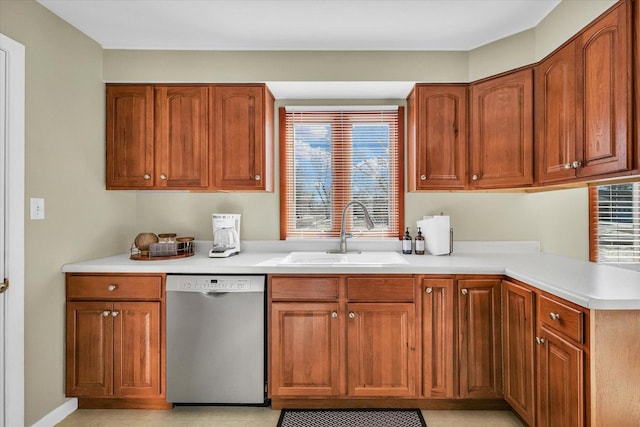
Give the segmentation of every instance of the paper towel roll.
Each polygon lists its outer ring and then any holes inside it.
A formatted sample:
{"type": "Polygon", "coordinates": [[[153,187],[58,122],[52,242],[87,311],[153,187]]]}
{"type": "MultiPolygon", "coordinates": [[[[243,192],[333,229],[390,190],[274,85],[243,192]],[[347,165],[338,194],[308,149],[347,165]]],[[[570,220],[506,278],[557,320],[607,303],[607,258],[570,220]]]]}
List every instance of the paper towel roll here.
{"type": "Polygon", "coordinates": [[[426,250],[433,255],[446,255],[450,253],[450,235],[450,217],[445,215],[440,215],[436,216],[424,216],[422,220],[417,221],[417,226],[420,227],[425,239],[426,250]]]}

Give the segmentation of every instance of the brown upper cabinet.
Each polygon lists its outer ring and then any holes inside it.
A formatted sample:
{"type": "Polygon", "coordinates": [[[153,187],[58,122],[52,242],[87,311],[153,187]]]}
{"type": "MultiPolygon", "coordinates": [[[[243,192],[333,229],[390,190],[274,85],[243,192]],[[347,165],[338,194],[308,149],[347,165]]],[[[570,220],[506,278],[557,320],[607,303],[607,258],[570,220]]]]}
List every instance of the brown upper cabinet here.
{"type": "Polygon", "coordinates": [[[228,85],[194,84],[188,85],[141,85],[107,84],[107,189],[183,189],[201,191],[273,191],[273,97],[264,84],[228,85]]]}
{"type": "Polygon", "coordinates": [[[542,184],[598,176],[627,171],[633,169],[632,104],[632,50],[631,2],[626,0],[587,27],[574,39],[541,62],[536,68],[536,130],[538,181],[542,184]]]}
{"type": "Polygon", "coordinates": [[[106,165],[106,183],[107,189],[154,188],[155,177],[154,162],[154,118],[153,85],[135,85],[115,86],[107,85],[106,92],[106,138],[107,142],[106,165]]]}
{"type": "Polygon", "coordinates": [[[470,188],[475,189],[512,188],[533,185],[533,69],[523,69],[479,82],[470,85],[470,98],[471,102],[470,113],[470,188]]]}
{"type": "Polygon", "coordinates": [[[437,189],[464,189],[466,181],[467,145],[467,102],[468,85],[417,84],[407,100],[408,106],[409,139],[408,148],[408,183],[409,191],[437,189]]]}
{"type": "Polygon", "coordinates": [[[163,86],[155,86],[155,152],[156,176],[154,176],[156,187],[170,189],[206,189],[209,184],[209,140],[207,136],[209,88],[201,86],[189,87],[163,86]]]}
{"type": "Polygon", "coordinates": [[[491,77],[469,84],[417,84],[408,97],[408,190],[516,189],[529,187],[572,183],[640,173],[640,111],[640,97],[638,83],[639,60],[640,8],[637,1],[622,0],[586,27],[565,44],[537,64],[491,77]]]}
{"type": "Polygon", "coordinates": [[[214,187],[218,189],[237,190],[260,190],[273,191],[273,111],[274,99],[263,84],[253,86],[217,86],[212,98],[214,155],[214,187]]]}

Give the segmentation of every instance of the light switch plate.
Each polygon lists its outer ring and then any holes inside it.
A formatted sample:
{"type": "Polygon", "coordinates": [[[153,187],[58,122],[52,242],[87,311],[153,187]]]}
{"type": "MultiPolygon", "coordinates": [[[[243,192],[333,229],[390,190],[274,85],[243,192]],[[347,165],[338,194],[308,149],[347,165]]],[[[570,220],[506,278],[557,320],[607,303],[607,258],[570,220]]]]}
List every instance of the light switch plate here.
{"type": "Polygon", "coordinates": [[[30,218],[33,220],[45,220],[45,202],[44,198],[30,198],[30,218]]]}

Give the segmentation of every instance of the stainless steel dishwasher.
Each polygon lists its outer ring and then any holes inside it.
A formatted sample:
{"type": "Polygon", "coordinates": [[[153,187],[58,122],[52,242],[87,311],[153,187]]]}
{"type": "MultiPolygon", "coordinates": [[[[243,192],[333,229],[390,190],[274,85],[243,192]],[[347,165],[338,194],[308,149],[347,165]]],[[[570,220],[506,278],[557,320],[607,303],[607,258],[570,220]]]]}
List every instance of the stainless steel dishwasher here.
{"type": "Polygon", "coordinates": [[[265,276],[187,275],[167,275],[166,286],[166,307],[167,401],[178,404],[236,404],[261,405],[266,403],[265,344],[265,276]]]}

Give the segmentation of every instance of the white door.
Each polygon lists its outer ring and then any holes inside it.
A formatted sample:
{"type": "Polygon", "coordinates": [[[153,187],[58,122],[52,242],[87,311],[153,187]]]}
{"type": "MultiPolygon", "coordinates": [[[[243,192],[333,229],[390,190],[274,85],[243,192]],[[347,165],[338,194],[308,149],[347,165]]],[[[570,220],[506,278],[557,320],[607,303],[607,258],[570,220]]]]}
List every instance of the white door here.
{"type": "Polygon", "coordinates": [[[24,87],[25,79],[24,46],[0,34],[0,288],[6,292],[0,293],[0,427],[24,426],[24,218],[24,87]],[[9,286],[5,286],[7,277],[9,286]]]}

